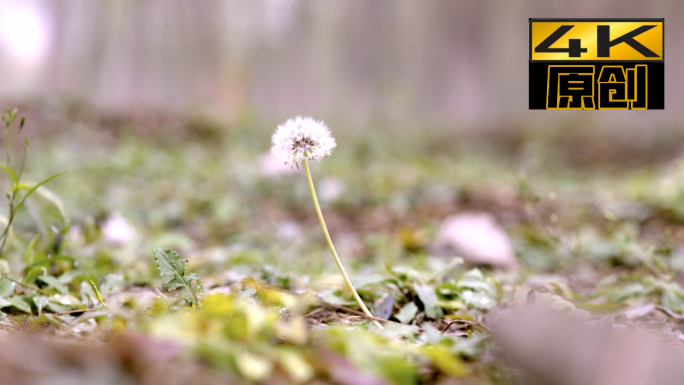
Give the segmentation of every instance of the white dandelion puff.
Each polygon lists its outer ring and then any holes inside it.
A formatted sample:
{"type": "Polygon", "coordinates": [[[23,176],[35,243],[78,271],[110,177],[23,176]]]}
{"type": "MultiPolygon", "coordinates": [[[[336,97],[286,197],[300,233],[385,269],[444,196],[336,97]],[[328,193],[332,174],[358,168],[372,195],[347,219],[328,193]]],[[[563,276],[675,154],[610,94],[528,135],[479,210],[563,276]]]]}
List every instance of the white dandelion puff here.
{"type": "Polygon", "coordinates": [[[329,129],[324,122],[316,120],[310,117],[304,117],[298,116],[279,125],[272,137],[272,144],[271,152],[287,165],[299,168],[299,161],[306,160],[320,160],[326,158],[331,155],[332,151],[336,146],[335,140],[332,136],[329,129]]]}
{"type": "Polygon", "coordinates": [[[328,127],[321,121],[317,121],[312,118],[298,116],[293,119],[289,119],[284,123],[278,126],[272,137],[272,153],[287,165],[299,167],[299,160],[303,164],[313,201],[324,235],[345,283],[362,310],[378,328],[383,329],[382,325],[374,318],[355,289],[345,270],[334,246],[323,217],[314,186],[308,161],[315,160],[320,160],[331,155],[332,151],[336,146],[335,140],[332,136],[328,127]]]}

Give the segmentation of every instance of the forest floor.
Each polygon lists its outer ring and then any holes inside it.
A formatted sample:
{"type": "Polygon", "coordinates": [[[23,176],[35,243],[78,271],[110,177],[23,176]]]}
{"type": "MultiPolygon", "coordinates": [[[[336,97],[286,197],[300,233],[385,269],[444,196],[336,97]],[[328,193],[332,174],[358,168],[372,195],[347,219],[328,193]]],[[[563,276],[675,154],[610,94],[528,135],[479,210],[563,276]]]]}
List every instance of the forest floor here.
{"type": "Polygon", "coordinates": [[[684,247],[684,164],[680,159],[684,133],[673,129],[628,134],[575,121],[548,130],[511,127],[476,132],[407,127],[391,129],[381,122],[364,129],[345,130],[328,121],[339,144],[332,156],[311,168],[331,235],[361,297],[385,327],[381,331],[360,311],[344,286],[320,229],[303,170],[284,169],[269,155],[271,127],[263,127],[248,115],[229,125],[200,116],[169,117],[163,114],[109,115],[81,106],[36,102],[19,106],[27,121],[11,151],[13,168],[18,171],[23,137],[31,141],[21,179],[16,185],[7,173],[1,186],[20,195],[48,176],[70,169],[41,188],[17,211],[0,262],[0,383],[30,384],[48,380],[95,384],[226,384],[518,384],[518,372],[504,361],[492,336],[493,318],[533,301],[589,324],[653,331],[675,349],[684,345],[684,247]],[[448,217],[471,212],[490,213],[509,240],[516,261],[480,265],[466,258],[433,255],[433,244],[448,217]]]}

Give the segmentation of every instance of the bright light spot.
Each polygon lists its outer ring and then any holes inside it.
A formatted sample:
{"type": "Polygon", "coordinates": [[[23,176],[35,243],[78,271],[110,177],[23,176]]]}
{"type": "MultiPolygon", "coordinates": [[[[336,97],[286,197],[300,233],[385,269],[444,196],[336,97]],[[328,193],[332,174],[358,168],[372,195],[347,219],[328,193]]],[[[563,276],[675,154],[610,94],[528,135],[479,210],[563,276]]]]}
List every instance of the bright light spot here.
{"type": "Polygon", "coordinates": [[[107,241],[114,244],[124,244],[128,242],[132,239],[134,231],[133,227],[128,222],[121,214],[115,212],[105,221],[102,227],[102,232],[105,239],[107,241]]]}
{"type": "Polygon", "coordinates": [[[35,63],[47,50],[49,37],[48,24],[46,18],[37,6],[29,3],[19,3],[11,2],[0,7],[0,46],[4,50],[8,51],[10,57],[25,64],[35,63]]]}

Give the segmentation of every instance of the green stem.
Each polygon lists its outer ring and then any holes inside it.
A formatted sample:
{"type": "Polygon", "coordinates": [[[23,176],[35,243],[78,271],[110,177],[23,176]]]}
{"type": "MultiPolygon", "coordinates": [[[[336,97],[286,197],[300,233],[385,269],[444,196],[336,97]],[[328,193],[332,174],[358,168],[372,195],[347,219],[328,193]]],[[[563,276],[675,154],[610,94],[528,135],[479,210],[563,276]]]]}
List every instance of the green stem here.
{"type": "Polygon", "coordinates": [[[35,291],[47,296],[53,295],[37,287],[23,282],[6,275],[4,275],[3,278],[7,279],[20,285],[24,287],[35,291]]]}
{"type": "Polygon", "coordinates": [[[200,307],[197,297],[195,292],[191,286],[191,282],[189,283],[182,277],[180,277],[180,278],[186,287],[190,295],[193,302],[193,307],[197,309],[200,307]]]}
{"type": "MultiPolygon", "coordinates": [[[[312,195],[313,200],[320,223],[327,242],[337,265],[342,275],[344,280],[352,294],[364,313],[368,316],[374,318],[354,288],[342,264],[333,244],[323,217],[317,197],[311,175],[310,169],[307,160],[303,158],[303,163],[306,173],[310,190],[312,195]]],[[[383,329],[383,327],[375,320],[371,320],[378,328],[383,329]]]]}

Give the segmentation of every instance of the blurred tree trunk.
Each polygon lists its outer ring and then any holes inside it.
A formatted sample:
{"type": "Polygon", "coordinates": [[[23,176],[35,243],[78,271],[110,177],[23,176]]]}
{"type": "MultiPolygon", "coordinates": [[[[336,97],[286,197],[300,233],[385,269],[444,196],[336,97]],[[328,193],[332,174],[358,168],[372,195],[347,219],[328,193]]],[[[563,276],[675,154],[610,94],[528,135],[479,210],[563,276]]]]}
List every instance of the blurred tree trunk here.
{"type": "MultiPolygon", "coordinates": [[[[232,118],[249,111],[268,117],[305,113],[365,121],[376,117],[398,122],[417,120],[446,121],[454,124],[531,118],[527,108],[528,17],[666,17],[667,84],[680,84],[684,76],[677,70],[684,58],[676,46],[684,31],[675,20],[684,13],[684,3],[673,0],[640,1],[626,0],[551,2],[540,0],[498,1],[378,0],[359,2],[340,2],[336,0],[202,0],[198,1],[124,0],[83,1],[67,0],[39,3],[50,17],[52,47],[43,70],[31,85],[34,93],[65,91],[111,109],[139,109],[148,106],[167,109],[212,106],[232,118]]],[[[668,107],[684,102],[677,86],[666,87],[668,107]]],[[[641,112],[630,114],[664,121],[678,113],[674,110],[658,115],[641,112]]],[[[601,116],[623,116],[607,113],[601,116]]]]}

